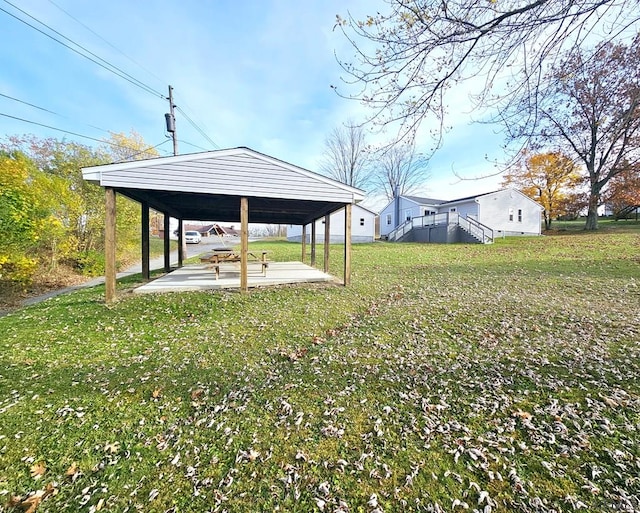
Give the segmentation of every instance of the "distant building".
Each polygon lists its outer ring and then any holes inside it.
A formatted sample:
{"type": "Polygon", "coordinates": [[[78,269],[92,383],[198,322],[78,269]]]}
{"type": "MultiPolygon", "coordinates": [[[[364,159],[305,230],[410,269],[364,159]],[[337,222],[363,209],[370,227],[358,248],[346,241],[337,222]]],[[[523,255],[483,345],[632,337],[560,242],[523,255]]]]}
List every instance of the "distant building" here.
{"type": "MultiPolygon", "coordinates": [[[[373,242],[375,238],[376,218],[375,213],[359,205],[355,204],[352,208],[352,220],[351,227],[352,235],[351,239],[352,243],[366,243],[373,242]]],[[[343,243],[344,239],[345,223],[344,208],[330,215],[330,243],[343,243]]],[[[302,226],[298,225],[289,225],[287,228],[287,240],[297,242],[302,241],[302,226]]],[[[324,243],[324,234],[325,230],[324,219],[320,219],[316,221],[316,242],[320,243],[324,243]]],[[[311,241],[311,227],[308,225],[306,233],[307,242],[311,241]]]]}

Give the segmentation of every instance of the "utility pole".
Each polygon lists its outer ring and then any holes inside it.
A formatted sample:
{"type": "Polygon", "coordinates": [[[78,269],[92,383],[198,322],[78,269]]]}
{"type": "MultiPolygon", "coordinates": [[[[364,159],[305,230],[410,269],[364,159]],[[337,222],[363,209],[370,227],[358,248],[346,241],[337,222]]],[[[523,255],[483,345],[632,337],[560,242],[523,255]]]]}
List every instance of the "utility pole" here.
{"type": "Polygon", "coordinates": [[[176,155],[178,154],[178,148],[176,132],[176,127],[174,110],[175,106],[173,102],[173,88],[170,84],[168,87],[169,95],[168,99],[169,101],[170,113],[165,114],[166,126],[167,131],[171,134],[173,142],[173,154],[176,155]]]}
{"type": "MultiPolygon", "coordinates": [[[[170,84],[168,87],[169,97],[168,96],[170,112],[165,114],[166,126],[167,132],[171,133],[173,144],[173,152],[174,156],[178,154],[178,143],[176,133],[176,128],[173,97],[173,88],[170,84]]],[[[182,267],[184,259],[186,259],[186,241],[184,235],[184,230],[183,219],[178,219],[178,266],[182,267]]],[[[165,268],[168,268],[167,261],[169,238],[168,231],[165,231],[165,268]]],[[[165,230],[168,226],[168,223],[165,223],[165,230]]],[[[168,216],[167,212],[164,216],[168,216]]]]}

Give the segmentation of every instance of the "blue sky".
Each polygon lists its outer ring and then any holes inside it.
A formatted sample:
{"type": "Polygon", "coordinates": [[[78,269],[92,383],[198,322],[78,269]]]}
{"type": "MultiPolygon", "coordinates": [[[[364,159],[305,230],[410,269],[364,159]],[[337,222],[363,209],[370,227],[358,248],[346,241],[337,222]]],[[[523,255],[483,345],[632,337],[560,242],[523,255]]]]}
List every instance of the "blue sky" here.
{"type": "MultiPolygon", "coordinates": [[[[108,137],[108,132],[139,132],[150,146],[167,141],[159,147],[160,154],[171,154],[172,146],[164,131],[164,113],[168,111],[167,86],[174,86],[175,102],[221,148],[245,146],[317,172],[324,149],[324,141],[330,131],[348,119],[363,120],[367,109],[358,102],[341,99],[329,86],[340,83],[341,71],[333,52],[346,59],[353,53],[341,33],[333,30],[336,14],[345,15],[349,10],[357,19],[386,5],[375,0],[333,0],[315,1],[267,0],[185,0],[173,3],[165,0],[90,2],[75,0],[10,0],[10,2],[151,88],[152,93],[134,85],[82,57],[0,10],[0,95],[10,96],[57,113],[51,114],[0,96],[0,113],[67,130],[99,139],[108,137]]],[[[448,199],[497,189],[500,178],[459,182],[455,173],[470,178],[496,171],[484,157],[501,158],[500,139],[488,125],[471,125],[465,90],[453,91],[447,123],[453,127],[430,163],[431,176],[420,193],[448,199]]],[[[30,133],[43,137],[65,138],[92,145],[92,141],[0,116],[0,136],[30,133]]],[[[177,112],[177,125],[180,154],[217,149],[177,112]]],[[[0,0],[0,7],[46,32],[51,32],[4,1],[0,0]]],[[[427,151],[432,145],[427,136],[418,136],[418,151],[427,151]]]]}

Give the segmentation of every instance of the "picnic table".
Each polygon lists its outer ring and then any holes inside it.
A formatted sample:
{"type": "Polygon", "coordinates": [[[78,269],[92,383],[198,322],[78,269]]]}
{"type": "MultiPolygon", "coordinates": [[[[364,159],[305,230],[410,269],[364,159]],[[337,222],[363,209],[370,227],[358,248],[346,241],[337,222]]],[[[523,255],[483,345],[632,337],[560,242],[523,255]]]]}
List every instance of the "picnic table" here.
{"type": "MultiPolygon", "coordinates": [[[[239,251],[226,248],[218,248],[213,250],[212,254],[201,257],[199,261],[208,263],[207,269],[208,268],[215,270],[216,280],[219,279],[220,263],[241,262],[241,255],[239,251]]],[[[260,262],[263,276],[266,276],[266,271],[269,265],[267,258],[268,251],[249,251],[248,254],[249,259],[260,262]]]]}

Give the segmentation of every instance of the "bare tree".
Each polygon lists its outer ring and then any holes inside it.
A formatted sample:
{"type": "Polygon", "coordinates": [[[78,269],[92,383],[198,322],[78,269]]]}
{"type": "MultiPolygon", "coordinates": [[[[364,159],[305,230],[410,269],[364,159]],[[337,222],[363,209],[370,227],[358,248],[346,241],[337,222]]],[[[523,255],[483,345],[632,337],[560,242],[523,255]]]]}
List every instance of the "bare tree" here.
{"type": "MultiPolygon", "coordinates": [[[[540,122],[537,130],[529,131],[523,128],[522,134],[534,143],[557,145],[585,167],[589,188],[589,200],[585,230],[597,230],[597,209],[601,202],[601,195],[610,180],[630,167],[635,170],[640,160],[640,33],[629,46],[607,42],[599,45],[593,53],[574,52],[565,56],[551,70],[548,75],[550,86],[538,103],[540,122]]],[[[527,127],[526,104],[521,126],[527,127]]]]}
{"type": "Polygon", "coordinates": [[[368,183],[367,168],[369,154],[365,139],[365,134],[362,127],[350,120],[342,127],[334,128],[325,141],[325,152],[321,167],[324,174],[353,187],[364,188],[368,183]]]}
{"type": "Polygon", "coordinates": [[[409,194],[428,179],[428,159],[416,152],[414,143],[399,143],[386,148],[379,153],[374,165],[374,170],[372,176],[373,182],[377,189],[383,190],[388,200],[393,199],[396,195],[409,194]]]}
{"type": "Polygon", "coordinates": [[[497,0],[387,0],[389,12],[372,15],[363,20],[337,16],[337,25],[352,44],[355,54],[353,62],[338,59],[346,73],[345,82],[361,87],[356,93],[337,89],[342,96],[362,100],[374,108],[370,120],[383,124],[400,122],[400,138],[411,136],[426,116],[434,116],[442,122],[445,108],[444,94],[450,87],[473,78],[483,79],[476,92],[478,105],[492,105],[505,109],[516,99],[527,97],[532,105],[530,122],[535,125],[537,96],[543,85],[544,67],[569,48],[580,48],[593,41],[611,40],[634,31],[640,20],[640,0],[497,0]]]}

